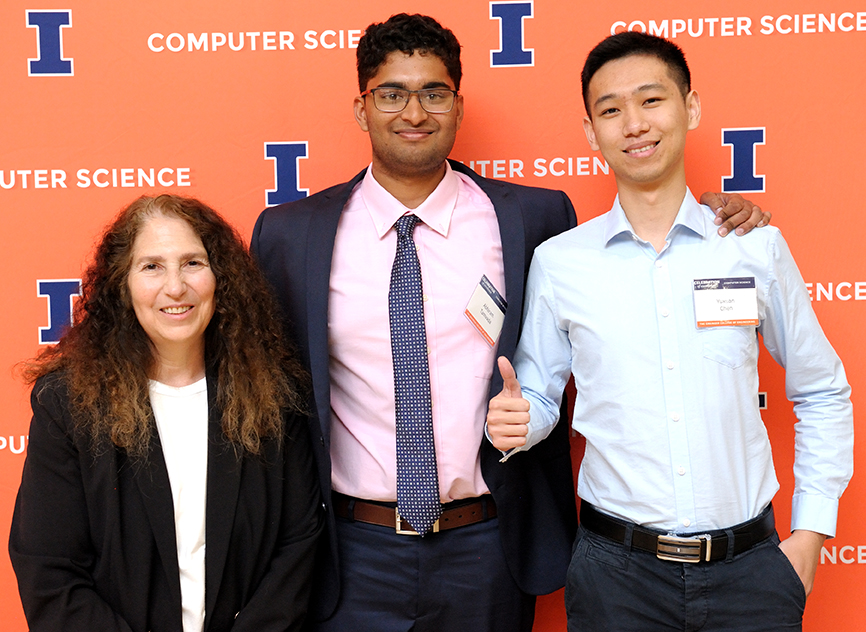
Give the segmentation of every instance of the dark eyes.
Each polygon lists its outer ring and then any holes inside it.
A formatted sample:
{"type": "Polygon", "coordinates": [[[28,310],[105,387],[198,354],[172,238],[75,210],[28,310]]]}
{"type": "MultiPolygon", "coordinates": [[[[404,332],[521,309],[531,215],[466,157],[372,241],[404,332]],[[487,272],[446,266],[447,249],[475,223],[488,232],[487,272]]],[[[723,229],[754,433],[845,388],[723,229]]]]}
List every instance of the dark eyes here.
{"type": "MultiPolygon", "coordinates": [[[[193,259],[184,263],[183,266],[188,269],[199,269],[207,267],[207,262],[202,260],[193,259]]],[[[141,271],[146,272],[155,272],[161,269],[161,264],[154,262],[143,263],[141,267],[141,271]]]]}
{"type": "Polygon", "coordinates": [[[445,100],[451,96],[450,91],[436,91],[432,90],[425,93],[421,93],[420,95],[423,99],[429,103],[437,103],[445,100]]]}
{"type": "MultiPolygon", "coordinates": [[[[420,99],[429,103],[436,103],[441,102],[449,98],[452,94],[450,90],[443,90],[431,89],[429,90],[422,90],[416,91],[420,99]]],[[[392,91],[387,91],[380,88],[376,93],[377,98],[384,101],[395,102],[401,102],[408,99],[410,95],[413,91],[401,90],[396,89],[392,91]]]]}
{"type": "Polygon", "coordinates": [[[405,95],[399,92],[385,92],[380,90],[377,95],[379,99],[391,102],[398,102],[402,101],[405,97],[405,95]]]}
{"type": "MultiPolygon", "coordinates": [[[[645,99],[642,103],[643,106],[653,106],[658,104],[665,100],[661,97],[650,97],[645,99]]],[[[616,107],[612,107],[604,109],[600,112],[600,116],[608,116],[618,114],[620,111],[620,109],[616,107]]]]}

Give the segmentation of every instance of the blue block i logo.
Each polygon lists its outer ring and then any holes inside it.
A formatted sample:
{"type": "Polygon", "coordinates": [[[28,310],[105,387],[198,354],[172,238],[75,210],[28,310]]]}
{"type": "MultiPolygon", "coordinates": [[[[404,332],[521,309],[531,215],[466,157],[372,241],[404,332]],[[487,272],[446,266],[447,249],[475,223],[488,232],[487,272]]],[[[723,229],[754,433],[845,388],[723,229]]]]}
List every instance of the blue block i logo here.
{"type": "Polygon", "coordinates": [[[524,49],[524,19],[533,17],[533,1],[529,1],[490,1],[490,19],[499,19],[500,47],[499,51],[491,51],[491,67],[534,66],[534,49],[524,49]]]}
{"type": "Polygon", "coordinates": [[[81,284],[79,279],[37,280],[38,296],[48,298],[48,327],[39,327],[39,344],[50,344],[57,343],[72,323],[73,298],[81,294],[81,284]]]}
{"type": "Polygon", "coordinates": [[[266,205],[272,206],[305,198],[309,193],[309,189],[300,189],[300,173],[299,160],[308,157],[308,142],[266,142],[264,146],[266,158],[274,160],[275,188],[266,191],[266,205]]]}
{"type": "Polygon", "coordinates": [[[35,28],[37,32],[37,57],[28,59],[28,76],[73,76],[73,60],[63,58],[63,48],[62,29],[71,27],[71,10],[26,10],[26,23],[28,28],[35,28]]]}
{"type": "Polygon", "coordinates": [[[722,192],[765,192],[765,176],[756,174],[756,146],[765,144],[765,128],[744,128],[722,129],[722,145],[731,145],[731,177],[722,177],[722,192]]]}

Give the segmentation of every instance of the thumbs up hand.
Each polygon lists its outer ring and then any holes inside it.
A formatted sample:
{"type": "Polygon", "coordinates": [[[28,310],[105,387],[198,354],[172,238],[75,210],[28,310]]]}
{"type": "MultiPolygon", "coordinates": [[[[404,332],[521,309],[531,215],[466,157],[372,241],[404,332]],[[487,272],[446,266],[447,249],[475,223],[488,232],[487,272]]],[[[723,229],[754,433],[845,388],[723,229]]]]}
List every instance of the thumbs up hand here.
{"type": "Polygon", "coordinates": [[[503,378],[503,387],[501,392],[490,401],[487,418],[487,432],[495,448],[503,452],[525,445],[528,432],[529,412],[530,405],[528,401],[522,398],[520,385],[513,367],[507,358],[500,356],[498,360],[499,371],[503,378]]]}

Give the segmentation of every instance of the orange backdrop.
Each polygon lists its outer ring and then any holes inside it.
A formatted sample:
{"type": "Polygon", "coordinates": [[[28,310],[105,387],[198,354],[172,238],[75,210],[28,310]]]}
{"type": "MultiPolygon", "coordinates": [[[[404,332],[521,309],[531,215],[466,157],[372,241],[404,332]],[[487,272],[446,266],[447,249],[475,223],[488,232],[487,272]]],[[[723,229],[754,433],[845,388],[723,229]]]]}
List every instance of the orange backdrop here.
{"type": "MultiPolygon", "coordinates": [[[[866,369],[860,348],[866,323],[866,258],[856,253],[866,225],[858,183],[866,140],[862,103],[866,102],[866,5],[861,1],[780,1],[575,3],[564,0],[493,1],[481,0],[303,2],[299,0],[150,0],[142,4],[73,0],[61,3],[5,0],[0,7],[0,217],[0,250],[7,258],[0,337],[0,536],[6,537],[25,452],[29,418],[28,390],[12,375],[15,363],[33,355],[69,313],[69,296],[62,282],[77,279],[102,227],[124,205],[139,194],[167,190],[200,197],[222,211],[248,238],[257,215],[267,203],[319,190],[350,178],[369,161],[369,142],[351,118],[351,102],[357,93],[353,49],[365,25],[402,11],[428,13],[453,30],[463,44],[465,118],[453,156],[489,176],[567,191],[583,221],[609,209],[615,181],[583,137],[579,74],[587,50],[612,31],[633,28],[673,37],[687,53],[704,109],[701,127],[692,134],[687,157],[690,183],[696,193],[748,185],[746,195],[774,214],[772,222],[782,229],[810,286],[817,315],[845,364],[857,404],[866,369]],[[741,130],[734,145],[725,144],[725,130],[741,130]],[[763,144],[741,142],[751,134],[763,136],[763,144]]],[[[812,632],[862,628],[862,597],[866,592],[866,488],[856,475],[842,500],[837,537],[827,542],[804,626],[812,632]]],[[[782,487],[775,505],[782,530],[790,519],[794,420],[778,365],[761,358],[762,389],[767,395],[766,416],[782,487]]],[[[8,558],[0,559],[0,628],[14,632],[27,629],[8,558]]],[[[541,600],[536,630],[564,630],[561,593],[541,600]]],[[[855,461],[863,463],[864,442],[857,439],[855,461]]]]}

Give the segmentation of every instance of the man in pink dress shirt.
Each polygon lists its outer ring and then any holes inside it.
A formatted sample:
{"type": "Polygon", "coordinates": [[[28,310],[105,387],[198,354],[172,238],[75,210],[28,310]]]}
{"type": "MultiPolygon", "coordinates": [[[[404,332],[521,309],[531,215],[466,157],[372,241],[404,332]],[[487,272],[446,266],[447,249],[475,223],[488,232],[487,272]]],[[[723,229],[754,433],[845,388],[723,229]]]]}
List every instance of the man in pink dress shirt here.
{"type": "MultiPolygon", "coordinates": [[[[256,225],[251,244],[283,307],[288,328],[312,374],[311,427],[330,534],[323,544],[314,596],[314,630],[526,632],[532,628],[535,597],[562,587],[576,527],[575,501],[567,431],[555,432],[524,458],[499,463],[501,455],[484,436],[487,400],[501,389],[502,381],[494,362],[497,354],[512,357],[519,333],[525,279],[534,246],[576,224],[573,207],[564,193],[485,179],[448,158],[463,118],[460,46],[452,33],[427,16],[401,14],[368,28],[357,49],[360,94],[354,101],[355,119],[371,140],[372,164],[352,180],[302,200],[264,210],[256,225]],[[394,382],[388,297],[397,241],[393,223],[409,212],[421,218],[413,235],[421,270],[435,452],[442,513],[436,531],[420,536],[396,525],[397,480],[394,382]],[[482,333],[464,312],[484,278],[507,303],[501,329],[482,333]]],[[[756,207],[725,223],[726,231],[745,219],[747,229],[764,218],[756,207]]],[[[718,198],[704,199],[717,209],[718,198]]]]}

